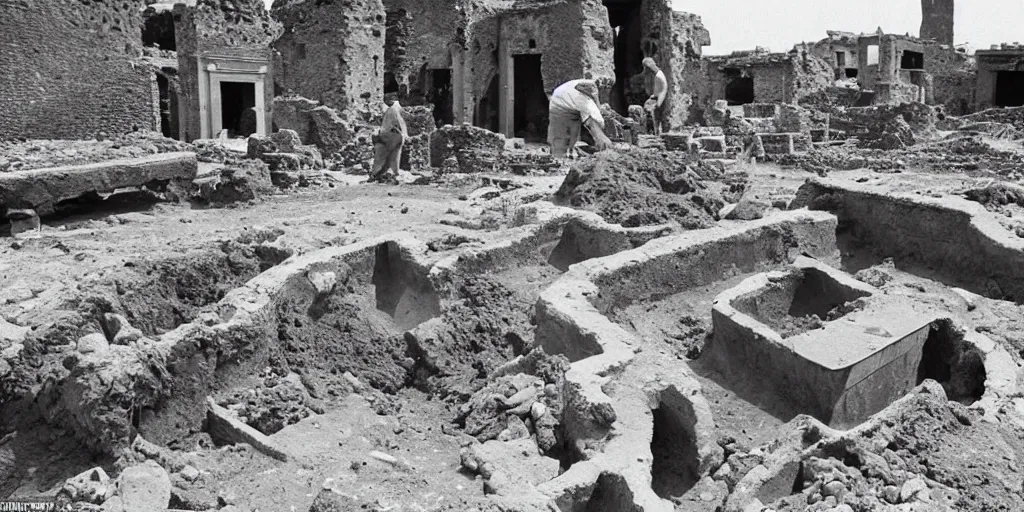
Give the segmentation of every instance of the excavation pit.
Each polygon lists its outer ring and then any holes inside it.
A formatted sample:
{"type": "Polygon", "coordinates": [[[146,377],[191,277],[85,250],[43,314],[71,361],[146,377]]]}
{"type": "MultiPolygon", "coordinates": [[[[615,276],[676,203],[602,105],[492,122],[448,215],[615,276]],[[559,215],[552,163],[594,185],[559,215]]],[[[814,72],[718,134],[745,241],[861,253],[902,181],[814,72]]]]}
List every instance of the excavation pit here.
{"type": "Polygon", "coordinates": [[[859,424],[908,392],[919,383],[918,375],[934,317],[906,303],[890,298],[838,271],[808,258],[799,258],[790,270],[753,276],[718,297],[713,308],[714,337],[708,350],[713,365],[717,365],[723,376],[758,376],[760,387],[771,387],[785,404],[780,410],[809,414],[834,427],[846,428],[859,424]],[[811,329],[793,319],[812,313],[819,319],[811,329]]]}
{"type": "Polygon", "coordinates": [[[652,410],[654,425],[651,446],[653,461],[651,468],[652,480],[652,488],[659,497],[666,499],[682,496],[694,486],[700,478],[700,457],[696,440],[697,417],[692,403],[683,396],[674,388],[668,388],[662,392],[658,407],[652,410]]]}

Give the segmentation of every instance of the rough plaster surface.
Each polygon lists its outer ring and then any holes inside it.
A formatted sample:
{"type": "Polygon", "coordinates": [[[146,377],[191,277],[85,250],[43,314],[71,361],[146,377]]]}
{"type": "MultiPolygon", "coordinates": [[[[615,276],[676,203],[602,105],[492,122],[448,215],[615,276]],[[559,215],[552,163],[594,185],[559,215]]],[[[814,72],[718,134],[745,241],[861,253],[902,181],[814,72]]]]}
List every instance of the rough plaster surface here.
{"type": "Polygon", "coordinates": [[[336,0],[328,2],[310,2],[279,0],[273,4],[272,15],[284,26],[284,33],[273,45],[275,50],[281,53],[283,64],[276,74],[276,85],[284,92],[290,92],[318,101],[327,106],[342,110],[362,106],[379,104],[383,99],[384,74],[385,10],[381,0],[336,0]]]}
{"type": "Polygon", "coordinates": [[[143,3],[139,1],[112,1],[82,2],[75,0],[41,0],[0,2],[0,72],[0,138],[92,138],[99,133],[116,134],[138,129],[152,129],[159,120],[154,114],[155,77],[150,69],[138,60],[141,55],[141,39],[139,32],[143,3]]]}

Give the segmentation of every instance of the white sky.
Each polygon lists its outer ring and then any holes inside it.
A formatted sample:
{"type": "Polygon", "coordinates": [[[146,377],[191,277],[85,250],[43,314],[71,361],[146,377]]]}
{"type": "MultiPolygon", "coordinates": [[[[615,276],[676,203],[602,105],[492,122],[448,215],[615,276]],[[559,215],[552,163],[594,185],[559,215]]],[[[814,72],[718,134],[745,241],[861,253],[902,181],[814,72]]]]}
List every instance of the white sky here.
{"type": "MultiPolygon", "coordinates": [[[[853,32],[873,32],[880,26],[887,33],[918,35],[921,21],[921,0],[673,0],[676,9],[700,15],[711,34],[712,45],[705,48],[705,54],[714,55],[766,46],[775,51],[785,51],[802,41],[812,42],[824,38],[826,30],[841,30],[853,32]]],[[[1024,0],[960,0],[956,3],[955,20],[955,44],[969,43],[973,49],[986,49],[992,44],[1017,41],[1024,42],[1024,0]]]]}
{"type": "MultiPolygon", "coordinates": [[[[673,0],[676,9],[700,15],[711,33],[712,45],[705,48],[705,53],[711,55],[766,46],[774,51],[786,51],[801,41],[813,42],[824,38],[826,30],[841,30],[855,32],[873,32],[880,26],[889,33],[918,35],[921,19],[921,0],[673,0]]],[[[1024,0],[960,0],[956,3],[955,40],[957,44],[969,43],[973,49],[986,49],[992,44],[1017,41],[1024,42],[1024,0]]],[[[273,0],[265,0],[268,9],[273,0]]]]}

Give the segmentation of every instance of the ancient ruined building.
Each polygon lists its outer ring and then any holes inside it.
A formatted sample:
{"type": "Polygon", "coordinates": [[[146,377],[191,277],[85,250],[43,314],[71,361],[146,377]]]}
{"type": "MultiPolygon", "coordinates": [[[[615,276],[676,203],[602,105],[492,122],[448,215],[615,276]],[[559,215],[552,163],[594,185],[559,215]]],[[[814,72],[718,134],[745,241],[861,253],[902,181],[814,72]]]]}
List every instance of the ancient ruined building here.
{"type": "Polygon", "coordinates": [[[922,22],[920,33],[921,39],[929,39],[950,46],[954,44],[954,0],[922,0],[922,22]]]}
{"type": "Polygon", "coordinates": [[[270,135],[272,123],[271,109],[274,95],[270,44],[280,32],[277,23],[270,18],[261,0],[199,0],[194,3],[174,5],[175,33],[180,81],[179,114],[182,140],[215,137],[223,130],[227,130],[229,136],[246,136],[254,133],[270,135]]]}
{"type": "Polygon", "coordinates": [[[426,3],[409,0],[385,0],[386,20],[384,92],[408,104],[429,103],[435,104],[435,119],[441,122],[468,122],[506,135],[541,140],[546,134],[548,96],[560,83],[579,78],[595,79],[601,86],[603,99],[624,115],[629,104],[641,104],[644,98],[641,60],[652,56],[667,74],[670,84],[669,125],[681,126],[687,117],[689,67],[699,67],[701,47],[710,44],[710,38],[699,17],[673,11],[668,0],[540,0],[516,2],[453,0],[426,3]]]}
{"type": "Polygon", "coordinates": [[[279,55],[275,86],[280,94],[291,93],[318,101],[329,107],[340,109],[379,104],[383,100],[384,78],[384,50],[385,10],[380,0],[320,0],[316,1],[276,0],[271,9],[272,16],[283,24],[283,34],[273,45],[279,55]]]}
{"type": "Polygon", "coordinates": [[[993,45],[989,50],[980,50],[976,51],[977,67],[977,79],[975,101],[977,110],[995,107],[1007,107],[1024,106],[1024,45],[1004,43],[1000,45],[993,45]]]}
{"type": "Polygon", "coordinates": [[[137,129],[152,129],[160,120],[154,98],[157,86],[154,73],[140,62],[142,44],[140,34],[141,12],[144,6],[141,0],[13,0],[0,2],[0,137],[65,138],[91,137],[101,132],[120,133],[137,129]]]}
{"type": "Polygon", "coordinates": [[[712,103],[718,100],[725,100],[731,105],[741,105],[755,103],[796,103],[805,96],[824,89],[832,84],[832,74],[825,63],[807,50],[795,50],[788,53],[771,53],[761,50],[737,52],[725,57],[707,57],[706,62],[706,94],[704,103],[712,103]]]}

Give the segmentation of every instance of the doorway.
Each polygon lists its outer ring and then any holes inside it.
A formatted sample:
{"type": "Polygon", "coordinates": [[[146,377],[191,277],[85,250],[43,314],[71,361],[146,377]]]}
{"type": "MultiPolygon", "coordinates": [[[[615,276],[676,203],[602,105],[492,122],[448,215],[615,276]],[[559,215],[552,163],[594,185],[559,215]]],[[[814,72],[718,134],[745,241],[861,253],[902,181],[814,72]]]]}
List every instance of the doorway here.
{"type": "Polygon", "coordinates": [[[433,116],[437,127],[454,124],[452,77],[452,71],[449,69],[430,69],[431,90],[429,100],[433,105],[433,116]]]}
{"type": "Polygon", "coordinates": [[[177,94],[171,85],[170,78],[176,76],[176,70],[172,68],[163,68],[160,73],[156,73],[158,89],[158,96],[160,115],[160,130],[163,136],[169,138],[178,139],[180,134],[178,128],[178,109],[177,94]]]}
{"type": "Polygon", "coordinates": [[[730,106],[749,104],[754,103],[755,97],[754,78],[741,70],[736,68],[727,68],[724,72],[726,80],[725,93],[725,98],[730,106]]]}
{"type": "Polygon", "coordinates": [[[543,87],[542,58],[539,54],[513,55],[514,77],[514,125],[513,129],[515,136],[534,142],[542,142],[546,139],[549,110],[548,99],[543,87]]]}
{"type": "Polygon", "coordinates": [[[624,116],[628,116],[628,107],[632,104],[642,104],[647,98],[646,92],[643,88],[643,81],[638,78],[644,70],[642,64],[644,56],[641,12],[643,0],[628,2],[606,0],[604,3],[608,11],[610,25],[613,29],[615,83],[610,94],[609,103],[613,110],[624,116]]]}
{"type": "Polygon", "coordinates": [[[233,82],[220,82],[221,102],[221,113],[222,127],[228,130],[229,137],[247,137],[257,132],[257,114],[255,108],[255,83],[233,82]]]}
{"type": "Polygon", "coordinates": [[[1001,71],[997,73],[996,82],[995,105],[1002,107],[1013,107],[1024,106],[1024,71],[1001,71]]]}

